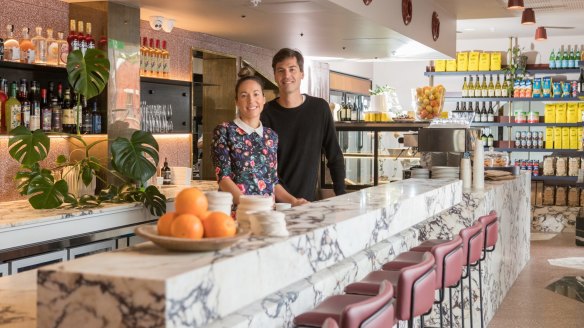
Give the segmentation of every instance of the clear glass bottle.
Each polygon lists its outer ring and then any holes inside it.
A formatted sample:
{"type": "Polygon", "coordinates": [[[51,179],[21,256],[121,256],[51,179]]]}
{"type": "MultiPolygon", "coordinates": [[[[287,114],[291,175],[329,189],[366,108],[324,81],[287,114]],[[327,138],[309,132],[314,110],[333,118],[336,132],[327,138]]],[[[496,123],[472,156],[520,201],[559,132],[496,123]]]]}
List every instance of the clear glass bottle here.
{"type": "Polygon", "coordinates": [[[495,97],[495,84],[494,86],[492,75],[490,75],[490,78],[488,86],[488,97],[495,97]]]}
{"type": "Polygon", "coordinates": [[[47,45],[47,59],[46,61],[47,65],[56,66],[58,66],[59,54],[59,45],[56,39],[53,38],[53,29],[51,28],[47,28],[46,33],[47,33],[47,37],[46,41],[47,45]]]}
{"type": "Polygon", "coordinates": [[[87,49],[87,42],[84,33],[84,22],[82,21],[78,21],[77,28],[77,42],[80,50],[81,50],[83,54],[84,56],[87,49]]]}
{"type": "Polygon", "coordinates": [[[498,74],[497,77],[497,81],[495,87],[495,97],[502,97],[502,86],[500,82],[500,78],[498,74]]]}
{"type": "Polygon", "coordinates": [[[549,67],[550,69],[554,69],[556,68],[555,63],[555,54],[553,48],[549,58],[549,67]]]}
{"type": "Polygon", "coordinates": [[[95,47],[95,41],[92,35],[92,24],[89,22],[87,22],[86,25],[86,33],[85,38],[87,49],[94,49],[95,47]]]}
{"type": "Polygon", "coordinates": [[[41,103],[39,85],[38,81],[32,81],[29,92],[30,108],[30,120],[29,127],[32,132],[41,128],[41,103]]]}
{"type": "Polygon", "coordinates": [[[57,97],[53,97],[51,101],[51,117],[52,123],[51,121],[52,131],[55,132],[61,132],[63,131],[62,122],[62,109],[59,101],[57,97]]]}
{"type": "Polygon", "coordinates": [[[34,46],[35,50],[35,64],[40,65],[46,65],[47,63],[48,52],[47,43],[47,39],[42,36],[42,27],[38,26],[35,29],[36,34],[31,40],[34,46]]]}
{"type": "Polygon", "coordinates": [[[35,63],[35,59],[36,55],[35,52],[35,48],[30,38],[30,28],[26,27],[22,29],[22,37],[19,43],[21,55],[21,62],[31,64],[35,63]]]}
{"type": "Polygon", "coordinates": [[[488,96],[488,86],[486,80],[486,75],[483,75],[483,77],[481,87],[481,97],[483,98],[487,98],[488,96]]]}
{"type": "Polygon", "coordinates": [[[67,63],[67,59],[69,52],[69,45],[67,41],[63,39],[64,37],[64,33],[62,32],[58,32],[57,35],[58,37],[57,42],[59,51],[58,58],[58,66],[64,67],[67,63]]]}
{"type": "Polygon", "coordinates": [[[473,82],[473,77],[471,76],[470,75],[469,79],[467,95],[467,97],[471,97],[469,98],[475,97],[475,90],[473,82]]]}
{"type": "Polygon", "coordinates": [[[7,32],[7,36],[4,42],[4,56],[6,61],[16,62],[20,62],[21,57],[20,50],[20,46],[18,41],[14,37],[14,25],[6,25],[7,32]]]}
{"type": "Polygon", "coordinates": [[[47,93],[47,89],[43,88],[42,90],[41,88],[41,129],[45,132],[49,132],[51,131],[52,119],[52,112],[51,105],[48,100],[47,93]]]}
{"type": "Polygon", "coordinates": [[[19,91],[19,100],[21,103],[21,120],[20,125],[30,129],[31,101],[29,101],[27,89],[27,83],[26,79],[21,79],[19,91]]]}
{"type": "Polygon", "coordinates": [[[73,18],[70,21],[70,30],[68,36],[66,40],[69,48],[68,51],[69,52],[76,50],[79,48],[76,31],[76,22],[73,18]]]}

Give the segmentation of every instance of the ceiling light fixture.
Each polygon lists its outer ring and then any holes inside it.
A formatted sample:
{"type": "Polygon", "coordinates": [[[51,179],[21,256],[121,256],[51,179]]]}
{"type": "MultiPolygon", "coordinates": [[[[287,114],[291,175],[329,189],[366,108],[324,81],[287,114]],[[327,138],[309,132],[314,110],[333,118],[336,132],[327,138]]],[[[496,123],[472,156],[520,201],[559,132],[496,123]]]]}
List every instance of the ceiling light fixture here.
{"type": "Polygon", "coordinates": [[[523,0],[508,0],[508,2],[507,9],[514,10],[523,10],[524,8],[524,4],[523,0]]]}
{"type": "Polygon", "coordinates": [[[522,15],[521,24],[526,25],[536,24],[535,14],[534,10],[531,8],[525,8],[522,15]]]}
{"type": "Polygon", "coordinates": [[[371,4],[372,0],[363,0],[364,4],[367,6],[371,4]]]}
{"type": "Polygon", "coordinates": [[[538,27],[536,30],[535,36],[535,40],[538,41],[542,41],[547,40],[547,32],[545,28],[546,27],[538,27]]]}

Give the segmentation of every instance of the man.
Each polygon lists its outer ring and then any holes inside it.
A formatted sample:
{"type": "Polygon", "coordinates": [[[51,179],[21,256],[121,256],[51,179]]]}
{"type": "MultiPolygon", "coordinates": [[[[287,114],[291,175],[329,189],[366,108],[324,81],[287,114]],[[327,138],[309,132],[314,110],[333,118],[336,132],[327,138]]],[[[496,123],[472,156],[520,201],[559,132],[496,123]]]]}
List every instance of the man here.
{"type": "Polygon", "coordinates": [[[304,76],[303,66],[304,62],[302,54],[296,50],[283,47],[273,58],[272,65],[276,82],[279,88],[279,97],[267,103],[261,115],[261,119],[264,125],[275,130],[279,137],[278,160],[278,176],[283,187],[293,196],[311,201],[316,200],[316,188],[321,157],[321,153],[324,152],[333,182],[335,195],[345,194],[344,180],[345,176],[344,158],[338,142],[333,119],[327,102],[323,99],[300,93],[300,83],[304,76]]]}

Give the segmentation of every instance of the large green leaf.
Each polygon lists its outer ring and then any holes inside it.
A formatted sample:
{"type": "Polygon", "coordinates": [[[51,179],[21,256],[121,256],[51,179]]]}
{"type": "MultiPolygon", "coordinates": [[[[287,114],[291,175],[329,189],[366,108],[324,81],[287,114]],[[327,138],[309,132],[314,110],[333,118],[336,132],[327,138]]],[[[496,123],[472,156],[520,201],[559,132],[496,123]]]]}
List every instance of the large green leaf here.
{"type": "Polygon", "coordinates": [[[80,49],[69,53],[67,61],[67,69],[69,82],[77,94],[81,94],[90,99],[100,94],[106,87],[109,77],[110,64],[107,55],[104,51],[97,49],[87,49],[84,57],[80,49]]]}
{"type": "Polygon", "coordinates": [[[9,153],[12,158],[24,165],[31,165],[40,161],[46,158],[48,153],[50,150],[50,140],[48,136],[40,130],[32,132],[23,126],[19,126],[11,131],[11,137],[9,140],[9,153]]]}
{"type": "Polygon", "coordinates": [[[39,175],[31,180],[28,190],[28,194],[33,196],[29,199],[29,203],[36,209],[49,209],[56,208],[62,205],[66,197],[68,197],[68,184],[63,180],[54,181],[52,176],[46,177],[48,176],[39,175]]]}
{"type": "Polygon", "coordinates": [[[118,138],[111,144],[112,166],[123,175],[140,182],[142,185],[155,174],[159,159],[158,154],[159,146],[151,133],[143,131],[135,131],[132,135],[130,140],[123,138],[118,138]]]}
{"type": "Polygon", "coordinates": [[[166,198],[159,190],[159,189],[154,186],[150,186],[145,189],[144,194],[143,204],[147,207],[152,215],[159,216],[163,215],[166,211],[166,198]]]}

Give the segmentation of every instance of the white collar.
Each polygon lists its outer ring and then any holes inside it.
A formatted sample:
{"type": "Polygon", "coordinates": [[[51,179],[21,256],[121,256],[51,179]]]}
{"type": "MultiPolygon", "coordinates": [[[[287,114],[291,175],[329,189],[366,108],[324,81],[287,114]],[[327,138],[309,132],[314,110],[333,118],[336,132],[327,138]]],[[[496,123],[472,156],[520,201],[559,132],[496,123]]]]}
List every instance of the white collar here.
{"type": "Polygon", "coordinates": [[[238,117],[234,121],[235,124],[249,135],[250,135],[254,132],[256,132],[259,136],[263,136],[263,126],[260,120],[259,127],[254,129],[238,117]]]}

